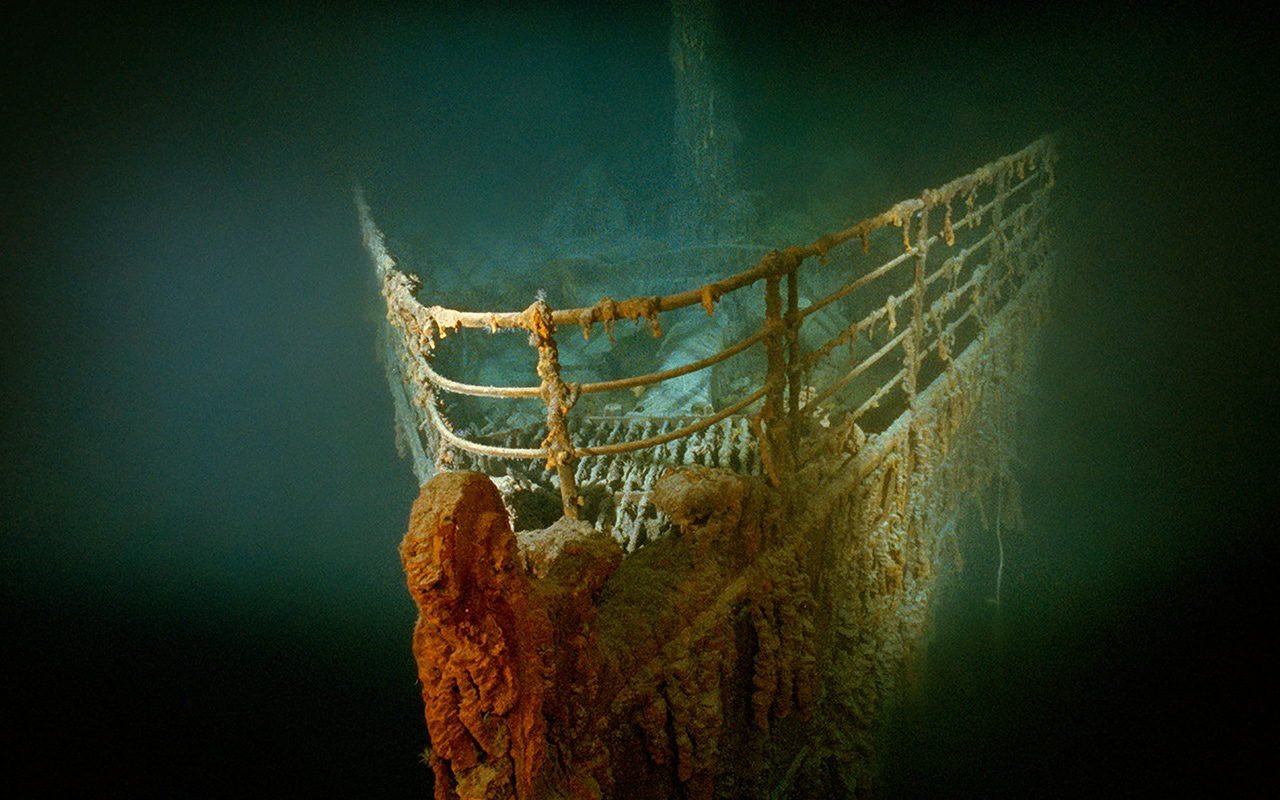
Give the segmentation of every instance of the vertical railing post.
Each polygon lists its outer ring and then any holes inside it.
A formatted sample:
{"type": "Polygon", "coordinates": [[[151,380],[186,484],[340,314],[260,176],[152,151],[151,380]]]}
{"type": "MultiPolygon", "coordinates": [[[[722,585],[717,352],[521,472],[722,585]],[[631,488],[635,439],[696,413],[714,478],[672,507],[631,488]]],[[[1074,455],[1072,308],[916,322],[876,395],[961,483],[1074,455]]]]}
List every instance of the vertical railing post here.
{"type": "Polygon", "coordinates": [[[1007,268],[1005,225],[1003,210],[1007,199],[1008,185],[1007,168],[998,172],[995,178],[995,196],[992,203],[991,219],[992,237],[989,247],[990,255],[989,266],[981,286],[981,296],[975,299],[979,307],[976,312],[984,331],[990,314],[990,303],[998,302],[997,295],[993,290],[1003,282],[1004,273],[1007,268]]]}
{"type": "Polygon", "coordinates": [[[800,360],[799,328],[803,321],[799,313],[798,271],[800,264],[795,262],[787,273],[787,310],[784,318],[786,339],[788,347],[786,368],[789,378],[788,391],[787,438],[788,460],[794,462],[798,448],[798,439],[800,431],[799,414],[802,386],[802,375],[793,370],[800,360]]]}
{"type": "Polygon", "coordinates": [[[930,206],[926,205],[920,212],[920,219],[916,239],[916,252],[914,262],[911,329],[904,342],[906,350],[906,373],[904,379],[904,387],[909,403],[910,413],[915,414],[919,371],[923,341],[924,320],[923,305],[924,301],[926,266],[928,246],[928,222],[930,206]]]}
{"type": "Polygon", "coordinates": [[[530,331],[530,344],[538,349],[537,373],[541,379],[541,397],[547,405],[547,423],[548,433],[542,444],[547,453],[547,467],[557,469],[564,517],[578,519],[578,496],[575,477],[576,453],[568,434],[565,416],[577,399],[577,391],[562,382],[558,357],[558,346],[554,337],[555,327],[551,310],[540,296],[525,312],[524,326],[530,331]]]}
{"type": "Polygon", "coordinates": [[[786,472],[784,402],[787,379],[784,346],[785,324],[782,317],[782,303],[780,289],[781,276],[785,270],[781,257],[776,251],[770,255],[775,267],[766,277],[765,294],[765,343],[767,368],[765,404],[759,416],[752,422],[760,444],[763,464],[772,484],[776,487],[781,485],[780,473],[786,472]]]}

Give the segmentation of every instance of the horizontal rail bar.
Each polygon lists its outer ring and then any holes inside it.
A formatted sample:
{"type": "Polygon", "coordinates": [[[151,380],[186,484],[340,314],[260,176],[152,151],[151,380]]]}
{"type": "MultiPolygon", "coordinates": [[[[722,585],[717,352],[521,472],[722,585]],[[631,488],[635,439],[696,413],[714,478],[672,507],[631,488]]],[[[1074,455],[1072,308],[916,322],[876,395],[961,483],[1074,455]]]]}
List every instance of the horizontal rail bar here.
{"type": "MultiPolygon", "coordinates": [[[[755,265],[741,272],[687,291],[664,296],[635,297],[619,302],[606,298],[593,306],[553,311],[552,320],[556,326],[578,324],[588,331],[596,323],[609,323],[621,319],[648,319],[652,322],[658,314],[700,303],[710,312],[715,301],[725,294],[768,277],[780,276],[797,268],[805,258],[817,255],[824,259],[831,249],[854,238],[864,238],[876,230],[892,225],[905,228],[915,213],[928,206],[949,202],[955,195],[990,182],[1008,167],[1042,156],[1053,143],[1052,137],[1045,137],[1015,153],[1001,158],[937,189],[925,190],[919,197],[901,201],[881,214],[865,219],[839,232],[823,236],[808,245],[770,251],[755,265]]],[[[528,328],[527,310],[500,312],[464,312],[436,305],[426,309],[433,322],[441,329],[462,328],[528,328]]],[[[361,194],[358,204],[364,202],[361,194]]]]}

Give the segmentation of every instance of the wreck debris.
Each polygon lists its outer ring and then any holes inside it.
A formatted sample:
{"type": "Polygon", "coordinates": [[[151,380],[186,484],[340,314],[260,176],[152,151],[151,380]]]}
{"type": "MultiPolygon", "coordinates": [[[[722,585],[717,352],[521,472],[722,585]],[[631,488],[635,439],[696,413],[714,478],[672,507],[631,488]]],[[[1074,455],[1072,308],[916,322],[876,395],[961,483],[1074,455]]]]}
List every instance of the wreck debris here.
{"type": "Polygon", "coordinates": [[[389,307],[388,376],[396,388],[398,435],[408,443],[423,488],[401,553],[420,616],[414,636],[439,797],[766,797],[785,787],[863,797],[869,788],[874,721],[921,648],[937,583],[959,562],[955,530],[967,516],[995,509],[997,536],[1020,521],[1017,478],[1011,468],[1022,398],[1052,288],[1051,194],[1055,143],[1046,139],[810,245],[771,252],[750,269],[678,294],[554,310],[542,298],[522,312],[464,312],[418,303],[415,282],[395,268],[361,195],[356,201],[389,307]],[[555,325],[604,323],[609,340],[617,319],[646,321],[657,335],[663,314],[700,303],[709,316],[727,294],[762,280],[765,290],[759,330],[712,356],[672,369],[608,381],[570,383],[562,374],[555,325]],[[687,416],[647,417],[610,404],[601,417],[574,407],[583,395],[623,389],[661,391],[662,381],[716,365],[749,350],[757,352],[756,369],[728,404],[687,416]],[[488,387],[445,378],[431,365],[437,338],[470,330],[525,329],[538,352],[539,386],[488,387]],[[543,401],[546,422],[455,430],[441,396],[452,394],[543,401]],[[482,474],[441,472],[460,465],[503,477],[501,484],[561,495],[561,520],[514,536],[497,489],[482,474]],[[840,273],[830,293],[809,302],[798,290],[801,270],[821,268],[840,273]],[[891,252],[884,262],[856,267],[861,256],[891,252]],[[728,774],[727,764],[752,765],[728,774]]]}

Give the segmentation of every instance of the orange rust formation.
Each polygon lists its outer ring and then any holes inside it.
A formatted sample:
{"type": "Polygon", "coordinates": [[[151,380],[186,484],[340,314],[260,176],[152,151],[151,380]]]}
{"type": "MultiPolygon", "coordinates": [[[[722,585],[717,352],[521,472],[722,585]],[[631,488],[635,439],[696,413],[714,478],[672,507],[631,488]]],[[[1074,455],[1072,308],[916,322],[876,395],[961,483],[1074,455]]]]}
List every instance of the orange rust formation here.
{"type": "Polygon", "coordinates": [[[764,752],[772,724],[799,709],[801,721],[816,697],[813,602],[803,554],[785,533],[778,494],[761,481],[720,470],[688,468],[671,471],[659,484],[656,499],[681,528],[678,535],[652,543],[623,561],[619,545],[584,522],[565,519],[542,531],[512,535],[497,489],[480,473],[442,473],[427,483],[417,501],[401,551],[412,595],[420,608],[413,646],[422,683],[437,798],[711,798],[727,764],[757,761],[738,784],[766,783],[764,752]]]}
{"type": "Polygon", "coordinates": [[[529,586],[498,490],[478,472],[442,473],[426,483],[412,508],[409,530],[399,549],[410,592],[420,611],[412,640],[432,743],[431,756],[436,798],[510,796],[503,788],[514,786],[517,798],[529,798],[545,753],[543,706],[544,682],[541,652],[552,634],[545,612],[529,603],[529,586]]]}

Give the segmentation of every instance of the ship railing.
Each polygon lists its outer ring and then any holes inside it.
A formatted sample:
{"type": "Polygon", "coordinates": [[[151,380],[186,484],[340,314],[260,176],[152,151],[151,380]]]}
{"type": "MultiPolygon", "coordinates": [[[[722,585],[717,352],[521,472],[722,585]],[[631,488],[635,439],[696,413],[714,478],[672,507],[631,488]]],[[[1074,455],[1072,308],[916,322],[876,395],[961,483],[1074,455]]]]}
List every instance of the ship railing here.
{"type": "Polygon", "coordinates": [[[408,438],[420,482],[461,453],[475,460],[543,461],[557,476],[563,515],[576,518],[582,501],[578,489],[585,462],[595,459],[627,459],[637,452],[717,433],[727,451],[730,438],[740,448],[749,429],[759,471],[776,487],[810,455],[811,434],[837,429],[859,440],[915,411],[918,397],[931,382],[949,373],[966,348],[981,344],[991,321],[1048,260],[1048,221],[1057,155],[1054,137],[1046,137],[936,188],[895,204],[885,211],[803,245],[773,250],[743,271],[677,293],[620,300],[604,297],[589,307],[555,309],[541,296],[521,311],[465,311],[419,301],[420,280],[399,268],[360,188],[355,197],[364,239],[380,281],[390,330],[388,371],[402,437],[408,438]],[[601,328],[612,342],[614,325],[629,320],[649,327],[656,339],[669,313],[700,305],[710,320],[726,297],[763,282],[763,303],[748,334],[714,354],[671,368],[604,381],[573,382],[561,367],[558,332],[572,328],[588,339],[601,328]],[[656,428],[618,418],[607,436],[574,437],[570,423],[576,402],[587,394],[657,386],[682,376],[705,371],[750,351],[763,352],[764,369],[741,396],[717,409],[705,409],[656,428]],[[439,374],[432,359],[440,339],[468,330],[495,332],[516,329],[527,332],[538,385],[482,385],[439,374]],[[465,427],[449,419],[441,398],[449,394],[483,398],[536,399],[545,407],[539,439],[530,446],[508,446],[467,438],[465,427]],[[814,286],[828,289],[811,301],[814,286]]]}

